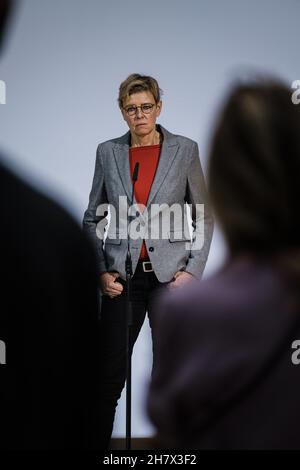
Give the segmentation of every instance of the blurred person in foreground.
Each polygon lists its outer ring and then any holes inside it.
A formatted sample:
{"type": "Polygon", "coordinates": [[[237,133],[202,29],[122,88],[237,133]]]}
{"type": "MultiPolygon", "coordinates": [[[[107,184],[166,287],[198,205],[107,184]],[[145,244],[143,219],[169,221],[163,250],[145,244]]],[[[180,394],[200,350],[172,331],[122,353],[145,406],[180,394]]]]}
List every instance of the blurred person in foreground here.
{"type": "Polygon", "coordinates": [[[300,370],[292,361],[294,341],[300,338],[300,225],[298,216],[300,195],[300,107],[293,105],[289,88],[277,81],[266,80],[235,86],[225,106],[213,137],[209,166],[209,191],[213,208],[228,243],[229,255],[222,269],[211,278],[187,287],[185,291],[169,293],[161,299],[158,327],[157,368],[153,376],[148,403],[149,412],[158,432],[158,444],[163,448],[218,449],[273,449],[300,448],[299,420],[300,370]]]}
{"type": "MultiPolygon", "coordinates": [[[[55,203],[32,188],[9,170],[3,163],[0,155],[0,199],[1,227],[0,236],[1,282],[0,333],[1,347],[0,382],[1,421],[0,428],[0,450],[10,450],[97,449],[99,441],[99,376],[96,372],[99,368],[98,305],[98,271],[95,262],[95,253],[79,227],[68,214],[55,203]]],[[[12,6],[12,1],[0,0],[0,41],[12,6]]]]}

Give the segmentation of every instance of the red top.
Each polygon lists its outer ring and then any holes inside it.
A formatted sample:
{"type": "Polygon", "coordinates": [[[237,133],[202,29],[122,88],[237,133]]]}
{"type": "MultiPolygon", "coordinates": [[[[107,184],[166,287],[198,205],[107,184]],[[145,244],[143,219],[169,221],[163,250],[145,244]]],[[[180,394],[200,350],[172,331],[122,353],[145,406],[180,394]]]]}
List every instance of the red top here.
{"type": "MultiPolygon", "coordinates": [[[[134,192],[137,203],[143,204],[146,206],[148,198],[155,175],[160,155],[162,144],[153,145],[136,147],[131,147],[129,150],[130,167],[131,179],[136,162],[139,162],[139,168],[138,179],[135,184],[135,188],[134,192]]],[[[139,260],[147,259],[148,257],[145,241],[143,241],[139,260]]],[[[141,206],[141,213],[145,209],[141,206]]]]}

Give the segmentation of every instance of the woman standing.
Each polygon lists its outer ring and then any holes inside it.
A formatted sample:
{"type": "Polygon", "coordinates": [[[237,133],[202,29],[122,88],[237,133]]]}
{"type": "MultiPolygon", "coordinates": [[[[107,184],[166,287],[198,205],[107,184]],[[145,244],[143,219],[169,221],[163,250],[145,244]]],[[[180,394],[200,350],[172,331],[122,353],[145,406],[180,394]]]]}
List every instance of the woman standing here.
{"type": "Polygon", "coordinates": [[[109,445],[116,405],[124,385],[126,369],[126,282],[125,263],[127,251],[127,205],[131,201],[133,169],[138,161],[139,165],[138,179],[135,185],[134,201],[138,210],[135,212],[134,227],[139,227],[140,236],[133,236],[130,229],[130,247],[133,267],[132,288],[133,319],[132,338],[134,346],[147,311],[152,332],[154,360],[155,368],[155,349],[156,335],[154,302],[159,292],[167,287],[175,289],[202,275],[208,255],[213,229],[213,223],[207,204],[204,211],[196,210],[206,202],[206,190],[200,163],[197,143],[188,138],[173,134],[156,122],[162,110],[161,91],[156,80],[152,77],[132,74],[120,85],[118,102],[122,116],[130,130],[124,135],[98,145],[95,172],[88,207],[84,215],[83,226],[93,239],[97,247],[102,297],[101,320],[102,342],[102,373],[103,388],[102,403],[103,449],[109,445]],[[103,246],[103,229],[107,221],[107,211],[102,210],[105,204],[110,206],[112,216],[103,246]],[[192,240],[189,236],[186,203],[190,204],[193,227],[192,240]],[[170,217],[170,208],[176,204],[177,217],[170,217]],[[159,224],[161,220],[167,221],[167,230],[159,224]],[[126,205],[125,214],[122,205],[125,199],[126,205]]]}

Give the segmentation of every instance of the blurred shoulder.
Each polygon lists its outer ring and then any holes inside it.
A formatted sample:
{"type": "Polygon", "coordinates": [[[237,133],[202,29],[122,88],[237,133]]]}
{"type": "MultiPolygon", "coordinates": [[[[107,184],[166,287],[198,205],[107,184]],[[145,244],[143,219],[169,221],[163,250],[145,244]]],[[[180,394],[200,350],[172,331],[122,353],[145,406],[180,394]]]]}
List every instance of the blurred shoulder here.
{"type": "Polygon", "coordinates": [[[19,175],[2,161],[0,164],[0,186],[2,218],[3,226],[7,226],[7,232],[16,232],[16,237],[21,226],[24,239],[28,236],[33,242],[35,238],[42,237],[45,243],[55,243],[59,242],[67,247],[71,245],[81,244],[86,238],[79,224],[71,214],[50,197],[39,190],[26,181],[19,175]]]}
{"type": "Polygon", "coordinates": [[[283,305],[289,294],[289,290],[281,275],[269,265],[251,260],[239,260],[228,264],[211,277],[200,281],[196,280],[180,289],[169,292],[161,299],[162,314],[167,322],[171,316],[173,321],[182,321],[182,317],[194,324],[207,324],[216,325],[239,323],[253,323],[263,321],[273,321],[275,317],[274,312],[280,313],[277,305],[283,305]]]}

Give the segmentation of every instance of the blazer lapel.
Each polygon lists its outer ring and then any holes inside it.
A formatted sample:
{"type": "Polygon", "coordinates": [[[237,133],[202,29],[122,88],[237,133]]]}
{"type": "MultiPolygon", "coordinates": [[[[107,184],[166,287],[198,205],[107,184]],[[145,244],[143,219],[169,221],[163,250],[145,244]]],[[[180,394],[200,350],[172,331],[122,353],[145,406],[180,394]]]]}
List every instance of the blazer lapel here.
{"type": "Polygon", "coordinates": [[[146,207],[149,208],[151,203],[162,184],[176,155],[179,145],[176,140],[175,137],[160,125],[160,128],[162,132],[164,137],[160,156],[158,165],[154,179],[148,198],[146,207]]]}

